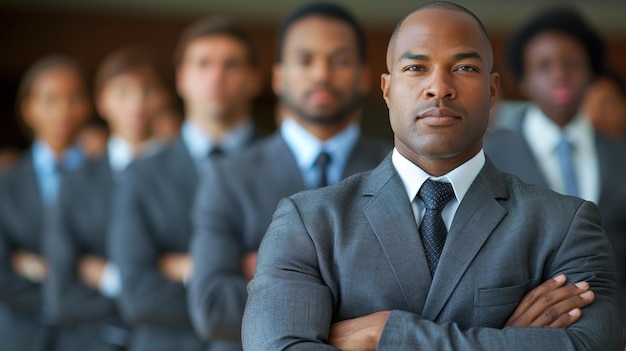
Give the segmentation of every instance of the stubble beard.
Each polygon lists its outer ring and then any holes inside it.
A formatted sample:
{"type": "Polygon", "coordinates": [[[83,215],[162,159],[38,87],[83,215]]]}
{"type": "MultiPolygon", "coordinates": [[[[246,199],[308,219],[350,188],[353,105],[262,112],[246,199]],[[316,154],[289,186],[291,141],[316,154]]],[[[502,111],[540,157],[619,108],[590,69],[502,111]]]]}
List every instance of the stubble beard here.
{"type": "Polygon", "coordinates": [[[325,126],[337,125],[343,123],[357,111],[362,108],[364,97],[362,94],[355,93],[347,102],[342,105],[335,111],[331,111],[327,113],[311,113],[306,110],[287,95],[280,96],[280,100],[281,104],[290,110],[299,118],[308,123],[316,125],[325,126]]]}

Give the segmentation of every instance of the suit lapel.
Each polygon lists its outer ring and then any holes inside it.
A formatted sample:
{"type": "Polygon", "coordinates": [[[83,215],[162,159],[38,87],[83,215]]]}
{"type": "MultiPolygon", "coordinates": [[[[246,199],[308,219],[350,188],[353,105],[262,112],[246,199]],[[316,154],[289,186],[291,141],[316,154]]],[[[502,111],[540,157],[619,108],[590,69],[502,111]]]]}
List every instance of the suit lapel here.
{"type": "Polygon", "coordinates": [[[483,169],[468,191],[457,210],[444,247],[423,312],[422,317],[431,320],[435,321],[483,245],[506,214],[506,210],[498,203],[497,199],[507,198],[506,189],[502,175],[488,160],[483,169]]]}
{"type": "MultiPolygon", "coordinates": [[[[164,156],[164,162],[163,167],[170,167],[174,178],[178,179],[177,184],[182,187],[184,187],[185,194],[190,194],[190,196],[194,193],[198,179],[198,167],[193,159],[182,138],[179,138],[171,147],[164,156]]],[[[169,182],[171,180],[167,179],[165,180],[169,182]]]]}
{"type": "Polygon", "coordinates": [[[431,281],[430,275],[410,203],[401,180],[392,165],[391,158],[387,157],[379,167],[375,169],[370,177],[371,181],[365,188],[364,195],[372,197],[371,201],[364,206],[363,211],[381,245],[386,257],[397,280],[409,310],[415,313],[421,313],[431,281]]]}
{"type": "Polygon", "coordinates": [[[513,173],[521,178],[526,182],[544,187],[548,187],[548,184],[542,170],[540,169],[539,164],[532,151],[523,133],[524,122],[526,119],[526,109],[519,121],[515,135],[516,139],[510,141],[511,145],[519,144],[519,147],[511,148],[509,156],[510,160],[514,160],[514,164],[517,170],[513,173]]]}
{"type": "Polygon", "coordinates": [[[15,182],[16,187],[9,190],[14,192],[14,198],[18,204],[14,210],[17,215],[15,219],[17,224],[16,229],[21,237],[22,234],[26,239],[24,241],[28,242],[33,247],[27,247],[30,249],[37,248],[38,251],[42,225],[44,221],[45,209],[42,198],[42,194],[36,174],[31,151],[29,150],[27,155],[21,161],[16,170],[17,181],[15,182]]]}
{"type": "Polygon", "coordinates": [[[261,167],[268,166],[267,173],[271,175],[267,180],[276,183],[276,187],[268,187],[268,189],[285,189],[287,194],[292,194],[306,189],[302,175],[295,159],[289,148],[278,131],[267,140],[268,143],[264,153],[264,159],[269,160],[258,165],[261,167]],[[278,160],[278,162],[270,161],[272,160],[278,160]],[[280,164],[280,168],[275,166],[280,164]]]}
{"type": "Polygon", "coordinates": [[[595,132],[596,144],[596,153],[598,158],[599,176],[599,192],[598,203],[601,210],[608,204],[612,203],[614,199],[619,198],[620,193],[615,191],[612,185],[616,184],[616,182],[623,182],[622,174],[626,174],[626,167],[624,161],[624,151],[626,148],[623,144],[616,143],[596,133],[595,132]]]}

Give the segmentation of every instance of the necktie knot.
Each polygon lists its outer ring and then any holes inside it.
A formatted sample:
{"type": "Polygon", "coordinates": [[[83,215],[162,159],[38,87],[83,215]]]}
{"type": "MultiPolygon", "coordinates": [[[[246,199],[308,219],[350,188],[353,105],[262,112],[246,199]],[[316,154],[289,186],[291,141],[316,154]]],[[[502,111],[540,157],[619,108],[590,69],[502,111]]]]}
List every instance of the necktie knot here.
{"type": "Polygon", "coordinates": [[[219,146],[214,146],[209,152],[207,156],[209,157],[207,158],[213,158],[218,157],[223,155],[224,153],[223,149],[219,146]]]}
{"type": "Polygon", "coordinates": [[[454,196],[454,192],[451,183],[435,181],[428,179],[422,186],[418,192],[418,196],[424,203],[427,209],[442,210],[446,205],[454,196]]]}

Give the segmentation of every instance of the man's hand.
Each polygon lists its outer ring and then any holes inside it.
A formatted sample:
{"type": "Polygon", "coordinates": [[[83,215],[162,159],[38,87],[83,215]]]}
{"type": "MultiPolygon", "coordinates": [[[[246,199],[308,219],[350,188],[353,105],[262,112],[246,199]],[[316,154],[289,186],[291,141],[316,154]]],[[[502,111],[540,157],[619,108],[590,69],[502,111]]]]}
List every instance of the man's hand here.
{"type": "Polygon", "coordinates": [[[242,269],[242,273],[246,280],[249,281],[253,278],[256,266],[257,256],[257,252],[251,252],[245,254],[242,259],[241,264],[242,269]]]}
{"type": "Polygon", "coordinates": [[[188,254],[176,253],[168,253],[160,256],[158,265],[160,272],[168,279],[174,282],[182,283],[191,277],[193,267],[191,258],[188,254]]]}
{"type": "Polygon", "coordinates": [[[84,284],[94,289],[99,289],[100,282],[107,263],[107,261],[97,256],[93,255],[86,255],[81,257],[78,263],[78,273],[81,280],[84,284]]]}
{"type": "Polygon", "coordinates": [[[329,344],[344,351],[375,351],[381,335],[384,326],[391,311],[383,311],[368,315],[335,323],[331,327],[329,339],[329,344]]]}
{"type": "Polygon", "coordinates": [[[592,303],[595,297],[594,293],[589,288],[589,284],[585,282],[580,282],[564,286],[566,279],[565,275],[561,274],[545,282],[529,292],[520,303],[517,308],[507,321],[504,327],[543,327],[564,328],[568,327],[580,318],[582,308],[592,303]]]}
{"type": "Polygon", "coordinates": [[[33,282],[41,283],[47,275],[47,264],[44,258],[37,254],[23,250],[15,250],[11,256],[11,263],[14,271],[19,275],[33,282]]]}

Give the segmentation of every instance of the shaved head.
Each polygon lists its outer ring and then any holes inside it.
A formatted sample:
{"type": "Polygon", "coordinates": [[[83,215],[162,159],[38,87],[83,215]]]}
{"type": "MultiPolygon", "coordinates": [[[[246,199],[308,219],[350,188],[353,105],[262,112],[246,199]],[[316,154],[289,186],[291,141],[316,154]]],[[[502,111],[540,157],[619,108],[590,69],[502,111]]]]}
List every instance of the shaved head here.
{"type": "Polygon", "coordinates": [[[391,70],[391,54],[395,49],[396,42],[398,33],[407,19],[418,12],[429,9],[438,9],[449,10],[464,13],[472,17],[478,26],[489,47],[489,69],[493,70],[493,50],[485,27],[478,17],[469,10],[462,6],[446,1],[437,1],[429,3],[420,6],[413,11],[402,18],[395,28],[389,40],[386,58],[387,69],[391,70]]]}

